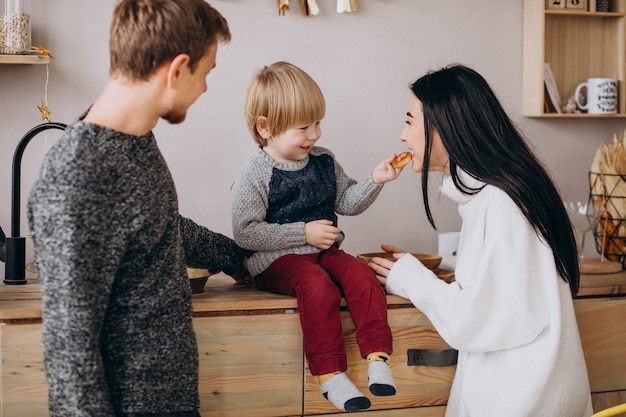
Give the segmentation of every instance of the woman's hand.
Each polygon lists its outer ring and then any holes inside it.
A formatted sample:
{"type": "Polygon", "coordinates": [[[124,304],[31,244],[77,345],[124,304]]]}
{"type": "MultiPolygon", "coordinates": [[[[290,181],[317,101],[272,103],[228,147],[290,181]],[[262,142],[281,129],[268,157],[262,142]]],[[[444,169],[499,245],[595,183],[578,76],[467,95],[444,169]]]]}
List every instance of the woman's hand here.
{"type": "MultiPolygon", "coordinates": [[[[369,263],[370,268],[374,271],[381,285],[386,285],[387,278],[391,269],[395,263],[395,261],[383,258],[378,257],[374,257],[369,263]]],[[[405,255],[405,251],[395,246],[386,244],[382,244],[381,247],[385,252],[389,253],[393,253],[396,260],[399,259],[405,255]]]]}
{"type": "Polygon", "coordinates": [[[381,244],[381,249],[385,252],[389,253],[393,253],[395,259],[399,259],[407,252],[403,250],[402,249],[392,245],[386,244],[381,244]]]}

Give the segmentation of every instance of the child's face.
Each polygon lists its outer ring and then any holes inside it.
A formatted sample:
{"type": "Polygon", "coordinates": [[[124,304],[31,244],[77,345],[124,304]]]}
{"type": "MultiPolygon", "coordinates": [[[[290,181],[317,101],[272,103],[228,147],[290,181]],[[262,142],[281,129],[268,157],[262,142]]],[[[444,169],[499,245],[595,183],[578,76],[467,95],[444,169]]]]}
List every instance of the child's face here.
{"type": "Polygon", "coordinates": [[[291,163],[305,159],[312,147],[321,136],[320,120],[309,125],[293,127],[280,134],[267,139],[267,145],[263,148],[265,152],[278,162],[291,163]]]}

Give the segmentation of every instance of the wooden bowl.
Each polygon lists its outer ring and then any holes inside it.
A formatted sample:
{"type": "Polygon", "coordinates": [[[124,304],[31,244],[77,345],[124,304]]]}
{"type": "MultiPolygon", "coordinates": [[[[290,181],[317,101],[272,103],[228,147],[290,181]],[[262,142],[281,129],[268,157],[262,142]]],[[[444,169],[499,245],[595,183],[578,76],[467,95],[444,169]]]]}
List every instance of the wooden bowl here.
{"type": "Polygon", "coordinates": [[[204,291],[204,287],[209,277],[207,275],[206,277],[194,278],[190,278],[189,281],[191,288],[192,294],[196,294],[201,293],[204,291]]]}
{"type": "Polygon", "coordinates": [[[189,282],[191,287],[192,294],[196,294],[204,292],[204,287],[210,275],[209,271],[205,269],[187,268],[187,273],[189,278],[189,282]]]}
{"type": "MultiPolygon", "coordinates": [[[[429,269],[435,271],[437,270],[442,260],[442,257],[438,255],[426,254],[412,253],[412,255],[425,265],[429,269]]],[[[379,257],[387,259],[394,260],[393,254],[385,252],[376,252],[372,253],[368,253],[358,254],[357,258],[362,260],[367,263],[374,257],[379,257]]]]}

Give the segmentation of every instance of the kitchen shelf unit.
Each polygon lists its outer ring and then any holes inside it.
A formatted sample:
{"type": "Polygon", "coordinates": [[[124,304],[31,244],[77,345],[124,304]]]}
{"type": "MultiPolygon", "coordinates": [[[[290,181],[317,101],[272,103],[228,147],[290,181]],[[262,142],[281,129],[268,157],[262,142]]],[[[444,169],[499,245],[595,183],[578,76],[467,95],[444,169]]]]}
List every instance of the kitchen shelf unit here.
{"type": "Polygon", "coordinates": [[[50,63],[50,58],[51,57],[37,54],[17,55],[0,54],[0,64],[46,64],[50,63]]]}
{"type": "Polygon", "coordinates": [[[610,0],[609,12],[595,12],[595,0],[589,0],[589,10],[547,8],[545,0],[524,0],[523,23],[523,115],[530,117],[561,118],[626,118],[626,93],[624,89],[626,77],[626,2],[622,0],[610,0]],[[605,115],[589,114],[570,114],[546,112],[545,105],[547,97],[544,85],[544,62],[549,62],[562,100],[563,102],[572,96],[578,84],[589,78],[614,78],[618,80],[618,110],[616,114],[605,115]]]}

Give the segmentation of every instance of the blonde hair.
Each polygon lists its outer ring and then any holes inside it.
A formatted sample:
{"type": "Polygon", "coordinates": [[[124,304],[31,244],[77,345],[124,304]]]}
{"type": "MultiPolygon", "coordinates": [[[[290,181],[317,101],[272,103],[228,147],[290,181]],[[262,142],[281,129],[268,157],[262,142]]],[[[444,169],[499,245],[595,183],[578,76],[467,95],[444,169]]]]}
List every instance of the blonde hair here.
{"type": "Polygon", "coordinates": [[[187,54],[190,58],[189,65],[192,71],[216,41],[228,42],[231,36],[227,21],[219,12],[203,0],[120,0],[115,7],[110,28],[110,75],[123,75],[133,80],[146,80],[160,66],[181,54],[187,54]]]}
{"type": "Polygon", "coordinates": [[[278,135],[295,126],[307,125],[323,119],[325,114],[325,100],[322,92],[317,83],[304,71],[298,67],[287,62],[279,61],[263,68],[252,78],[247,88],[245,100],[245,114],[247,125],[256,143],[262,146],[266,146],[267,142],[260,134],[256,127],[257,120],[261,117],[267,118],[267,126],[272,136],[278,135]]]}

